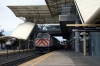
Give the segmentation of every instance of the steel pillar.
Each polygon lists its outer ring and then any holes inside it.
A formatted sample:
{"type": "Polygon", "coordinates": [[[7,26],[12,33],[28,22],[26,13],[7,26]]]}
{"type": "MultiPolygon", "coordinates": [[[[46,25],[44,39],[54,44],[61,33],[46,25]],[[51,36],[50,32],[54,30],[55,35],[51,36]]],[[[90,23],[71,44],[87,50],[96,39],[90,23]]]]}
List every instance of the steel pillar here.
{"type": "Polygon", "coordinates": [[[85,31],[83,35],[84,39],[84,56],[86,56],[86,52],[87,54],[86,49],[86,33],[85,31]]]}
{"type": "Polygon", "coordinates": [[[79,52],[79,32],[75,32],[75,52],[79,52]]]}
{"type": "MultiPolygon", "coordinates": [[[[80,35],[79,32],[75,32],[75,52],[79,52],[79,39],[80,35]]],[[[79,21],[77,17],[78,16],[76,12],[76,20],[75,24],[79,24],[79,21]]]]}
{"type": "Polygon", "coordinates": [[[29,45],[30,47],[30,40],[29,42],[30,39],[28,37],[28,50],[30,49],[29,45]]]}
{"type": "Polygon", "coordinates": [[[21,40],[19,38],[19,49],[18,47],[19,51],[19,55],[20,57],[20,53],[21,41],[20,43],[21,40]]]}

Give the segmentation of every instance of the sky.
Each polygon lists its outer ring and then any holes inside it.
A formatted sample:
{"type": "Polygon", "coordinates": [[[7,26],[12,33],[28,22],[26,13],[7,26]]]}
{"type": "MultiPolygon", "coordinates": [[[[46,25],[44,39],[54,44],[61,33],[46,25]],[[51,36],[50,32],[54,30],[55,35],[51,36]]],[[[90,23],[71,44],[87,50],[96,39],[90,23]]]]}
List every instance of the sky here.
{"type": "MultiPolygon", "coordinates": [[[[22,20],[19,18],[15,16],[15,14],[6,6],[11,6],[15,5],[19,6],[17,5],[46,5],[45,0],[0,0],[0,30],[3,29],[4,29],[4,35],[9,36],[12,32],[20,23],[24,23],[23,20],[22,20]]],[[[58,37],[58,39],[62,39],[62,37],[58,37]]]]}

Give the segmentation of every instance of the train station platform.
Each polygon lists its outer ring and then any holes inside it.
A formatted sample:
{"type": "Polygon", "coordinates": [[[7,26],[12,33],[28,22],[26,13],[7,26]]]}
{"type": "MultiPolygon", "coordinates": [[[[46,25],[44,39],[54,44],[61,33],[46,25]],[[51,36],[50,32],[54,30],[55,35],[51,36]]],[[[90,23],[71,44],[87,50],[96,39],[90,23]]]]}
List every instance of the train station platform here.
{"type": "Polygon", "coordinates": [[[100,66],[100,61],[99,63],[100,59],[100,58],[99,58],[92,56],[85,56],[81,53],[71,52],[73,51],[58,50],[60,51],[54,51],[43,55],[34,59],[19,65],[20,66],[100,66]]]}

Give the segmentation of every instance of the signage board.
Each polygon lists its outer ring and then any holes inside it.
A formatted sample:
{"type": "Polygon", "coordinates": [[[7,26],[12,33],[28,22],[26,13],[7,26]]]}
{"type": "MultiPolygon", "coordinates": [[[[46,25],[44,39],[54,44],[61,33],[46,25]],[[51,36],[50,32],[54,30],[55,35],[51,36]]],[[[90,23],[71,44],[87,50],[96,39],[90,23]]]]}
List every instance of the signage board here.
{"type": "Polygon", "coordinates": [[[100,30],[100,24],[68,24],[66,25],[68,29],[68,31],[79,32],[99,32],[100,30]]]}
{"type": "Polygon", "coordinates": [[[100,27],[75,27],[71,29],[73,32],[99,32],[100,31],[100,27]]]}

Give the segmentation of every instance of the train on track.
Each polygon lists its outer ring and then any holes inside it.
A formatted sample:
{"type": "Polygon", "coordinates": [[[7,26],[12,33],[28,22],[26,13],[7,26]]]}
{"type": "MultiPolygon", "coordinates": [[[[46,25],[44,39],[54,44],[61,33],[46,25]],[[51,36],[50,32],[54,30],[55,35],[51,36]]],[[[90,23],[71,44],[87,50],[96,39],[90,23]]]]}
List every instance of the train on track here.
{"type": "Polygon", "coordinates": [[[35,40],[35,51],[39,53],[46,53],[57,49],[60,48],[60,41],[59,40],[52,36],[48,33],[38,33],[35,40]]]}

